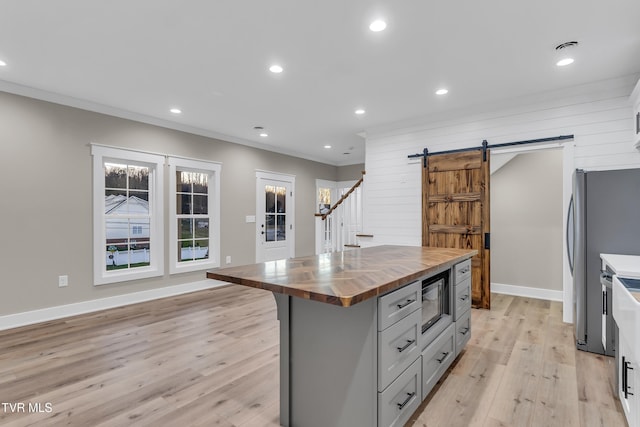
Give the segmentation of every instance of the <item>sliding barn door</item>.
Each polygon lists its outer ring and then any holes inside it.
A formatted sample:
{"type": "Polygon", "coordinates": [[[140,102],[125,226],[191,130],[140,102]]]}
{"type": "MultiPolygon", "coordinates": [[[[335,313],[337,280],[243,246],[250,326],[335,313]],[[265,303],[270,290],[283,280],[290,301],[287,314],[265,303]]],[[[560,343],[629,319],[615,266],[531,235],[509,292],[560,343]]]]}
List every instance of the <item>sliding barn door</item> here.
{"type": "Polygon", "coordinates": [[[472,249],[478,250],[478,254],[472,258],[472,300],[474,307],[490,308],[490,288],[489,213],[489,151],[483,159],[483,149],[450,154],[435,154],[428,157],[428,167],[423,169],[423,222],[422,245],[434,247],[472,249]]]}

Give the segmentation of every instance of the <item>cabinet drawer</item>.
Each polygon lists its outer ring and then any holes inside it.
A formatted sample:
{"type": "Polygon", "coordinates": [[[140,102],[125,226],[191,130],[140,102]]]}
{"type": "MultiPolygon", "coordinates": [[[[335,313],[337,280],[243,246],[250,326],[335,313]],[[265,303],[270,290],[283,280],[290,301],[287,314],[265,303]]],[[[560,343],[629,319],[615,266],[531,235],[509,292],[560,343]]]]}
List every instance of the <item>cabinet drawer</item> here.
{"type": "Polygon", "coordinates": [[[403,427],[405,424],[421,403],[420,372],[421,367],[419,357],[396,380],[391,383],[387,389],[382,392],[378,393],[378,427],[403,427]]]}
{"type": "Polygon", "coordinates": [[[424,400],[438,380],[450,365],[455,358],[455,351],[454,334],[455,324],[451,324],[446,330],[439,335],[437,339],[422,352],[422,399],[424,400]]]}
{"type": "Polygon", "coordinates": [[[378,299],[378,330],[381,331],[385,329],[411,313],[421,307],[421,282],[414,282],[408,285],[383,296],[378,299]]]}
{"type": "Polygon", "coordinates": [[[455,321],[463,314],[471,308],[471,279],[470,277],[455,286],[455,295],[454,316],[455,321]]]}
{"type": "Polygon", "coordinates": [[[412,363],[419,357],[420,353],[418,344],[418,340],[421,330],[421,311],[417,310],[383,331],[378,333],[378,391],[382,391],[412,363]]]}
{"type": "Polygon", "coordinates": [[[459,263],[454,266],[454,283],[457,284],[471,277],[471,259],[469,259],[459,263]]]}
{"type": "Polygon", "coordinates": [[[469,340],[471,336],[471,312],[469,309],[467,312],[462,314],[460,318],[455,322],[456,334],[455,332],[456,350],[456,356],[460,354],[461,351],[466,344],[469,340]]]}

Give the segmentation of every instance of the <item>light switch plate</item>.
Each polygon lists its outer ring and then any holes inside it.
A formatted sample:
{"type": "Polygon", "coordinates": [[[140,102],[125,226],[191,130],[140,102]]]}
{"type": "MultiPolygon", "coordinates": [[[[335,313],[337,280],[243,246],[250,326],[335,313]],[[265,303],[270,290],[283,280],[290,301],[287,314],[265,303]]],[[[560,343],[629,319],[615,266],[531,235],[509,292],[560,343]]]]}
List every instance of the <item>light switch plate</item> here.
{"type": "Polygon", "coordinates": [[[59,287],[64,287],[68,286],[68,276],[66,275],[60,275],[59,278],[59,287]]]}
{"type": "Polygon", "coordinates": [[[247,215],[246,218],[246,223],[254,223],[256,222],[256,218],[255,215],[247,215]]]}

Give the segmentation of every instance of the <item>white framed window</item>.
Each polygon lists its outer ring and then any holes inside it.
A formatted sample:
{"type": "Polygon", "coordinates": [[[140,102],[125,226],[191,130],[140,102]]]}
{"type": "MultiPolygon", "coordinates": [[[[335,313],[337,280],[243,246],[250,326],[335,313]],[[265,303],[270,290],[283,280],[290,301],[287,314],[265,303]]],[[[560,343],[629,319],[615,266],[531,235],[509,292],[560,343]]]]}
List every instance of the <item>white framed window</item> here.
{"type": "Polygon", "coordinates": [[[91,145],[91,152],[93,159],[94,273],[94,284],[98,285],[159,276],[164,274],[163,189],[164,156],[119,148],[91,145]]]}
{"type": "Polygon", "coordinates": [[[169,157],[170,200],[169,204],[170,222],[170,274],[207,269],[220,266],[220,179],[221,167],[219,163],[175,157],[169,157]]]}

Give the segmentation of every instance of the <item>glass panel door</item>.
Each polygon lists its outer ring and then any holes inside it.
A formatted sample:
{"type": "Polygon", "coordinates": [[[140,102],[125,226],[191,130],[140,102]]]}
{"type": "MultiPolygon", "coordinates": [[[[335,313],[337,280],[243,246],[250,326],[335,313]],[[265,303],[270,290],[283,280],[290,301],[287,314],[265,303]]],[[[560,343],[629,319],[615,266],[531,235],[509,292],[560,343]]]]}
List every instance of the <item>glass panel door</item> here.
{"type": "Polygon", "coordinates": [[[272,179],[260,178],[258,184],[258,196],[256,222],[258,233],[256,258],[257,262],[287,258],[294,255],[290,252],[291,247],[290,243],[293,221],[291,210],[292,183],[272,179]]]}

